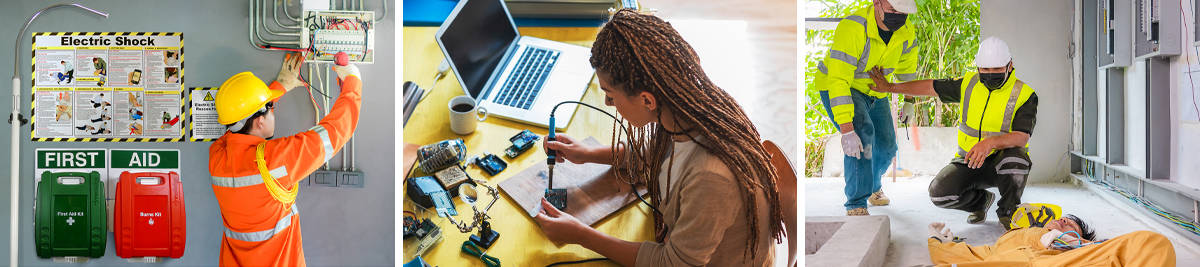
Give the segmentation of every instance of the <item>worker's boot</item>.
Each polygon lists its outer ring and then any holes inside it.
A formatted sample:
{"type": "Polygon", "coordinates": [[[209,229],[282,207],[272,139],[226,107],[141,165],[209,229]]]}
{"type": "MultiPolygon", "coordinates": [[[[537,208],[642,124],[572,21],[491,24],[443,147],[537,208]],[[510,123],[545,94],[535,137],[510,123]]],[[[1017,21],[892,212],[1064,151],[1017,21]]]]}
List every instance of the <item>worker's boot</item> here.
{"type": "Polygon", "coordinates": [[[873,193],[868,199],[868,203],[873,206],[885,206],[890,204],[890,200],[881,190],[873,193]]]}
{"type": "Polygon", "coordinates": [[[987,211],[989,210],[994,200],[994,194],[988,191],[982,191],[986,194],[985,197],[985,201],[980,209],[972,212],[968,217],[967,222],[970,224],[977,224],[983,222],[986,218],[987,211]]]}
{"type": "Polygon", "coordinates": [[[870,215],[867,209],[865,208],[856,208],[848,210],[847,209],[846,215],[849,216],[868,216],[870,215]]]}
{"type": "Polygon", "coordinates": [[[1011,215],[1009,216],[999,216],[998,220],[1002,226],[1006,231],[1011,230],[1011,215]]]}

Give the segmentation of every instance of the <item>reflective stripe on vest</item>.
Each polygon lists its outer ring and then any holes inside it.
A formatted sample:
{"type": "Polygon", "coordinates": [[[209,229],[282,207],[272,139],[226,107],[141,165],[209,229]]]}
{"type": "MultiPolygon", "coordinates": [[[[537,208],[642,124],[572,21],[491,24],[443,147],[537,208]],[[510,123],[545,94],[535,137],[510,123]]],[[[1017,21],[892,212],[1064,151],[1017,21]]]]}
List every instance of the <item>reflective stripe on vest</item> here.
{"type": "Polygon", "coordinates": [[[294,204],[290,205],[291,212],[278,220],[273,228],[265,230],[252,232],[237,232],[227,228],[224,233],[225,237],[246,242],[260,242],[268,240],[277,234],[282,232],[292,225],[292,217],[298,214],[298,207],[294,204]]]}
{"type": "MultiPolygon", "coordinates": [[[[876,27],[871,27],[864,13],[868,10],[874,10],[868,7],[843,18],[842,21],[852,21],[862,26],[864,39],[861,52],[840,50],[830,47],[827,55],[827,59],[835,59],[829,64],[836,64],[832,62],[846,63],[854,68],[850,83],[850,87],[855,90],[859,90],[872,97],[885,97],[885,93],[871,91],[863,84],[871,84],[869,72],[871,70],[869,63],[872,59],[872,44],[874,39],[870,38],[870,31],[876,27]]],[[[887,49],[875,52],[884,54],[877,64],[881,67],[886,65],[890,66],[894,63],[900,63],[898,57],[910,54],[915,50],[916,41],[910,38],[906,32],[910,30],[905,30],[904,37],[896,38],[892,46],[896,53],[888,53],[887,49]]],[[[917,78],[916,73],[892,73],[897,71],[894,67],[884,70],[885,75],[894,75],[895,79],[902,82],[911,81],[917,78]]],[[[829,66],[824,63],[825,59],[818,62],[817,68],[820,74],[829,75],[829,66]]],[[[818,90],[828,90],[824,77],[817,77],[814,81],[818,90]]]]}
{"type": "MultiPolygon", "coordinates": [[[[255,175],[250,175],[238,177],[224,177],[212,176],[212,184],[216,186],[237,188],[235,187],[243,187],[257,185],[263,182],[261,174],[253,174],[255,175]]],[[[274,177],[281,177],[289,175],[285,167],[280,165],[280,167],[270,170],[270,175],[274,177]]]]}
{"type": "Polygon", "coordinates": [[[977,113],[972,113],[972,93],[977,90],[990,94],[994,91],[989,90],[979,83],[979,73],[969,73],[970,78],[965,87],[960,88],[962,92],[960,115],[958,142],[959,148],[956,157],[963,157],[977,143],[983,139],[1001,135],[1011,132],[1012,121],[1020,103],[1033,94],[1032,90],[1025,90],[1024,82],[1012,76],[1014,80],[1011,87],[999,89],[995,91],[1010,90],[1007,98],[992,99],[974,104],[986,106],[977,113]],[[991,100],[1005,101],[1003,112],[997,109],[987,109],[992,106],[991,100]],[[979,128],[971,127],[970,120],[979,122],[979,128]],[[990,131],[982,129],[994,129],[1000,131],[990,131]],[[997,118],[1000,114],[1004,116],[997,118]]]}

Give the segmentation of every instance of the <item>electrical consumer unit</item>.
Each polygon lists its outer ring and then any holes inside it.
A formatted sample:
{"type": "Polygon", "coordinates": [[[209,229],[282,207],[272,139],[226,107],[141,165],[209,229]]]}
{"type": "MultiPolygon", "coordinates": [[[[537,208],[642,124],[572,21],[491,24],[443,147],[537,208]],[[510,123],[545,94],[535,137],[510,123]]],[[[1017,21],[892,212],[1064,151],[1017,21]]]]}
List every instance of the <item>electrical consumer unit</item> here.
{"type": "Polygon", "coordinates": [[[307,10],[303,14],[302,21],[300,46],[309,50],[306,60],[316,62],[333,62],[337,53],[345,52],[348,56],[350,62],[367,63],[373,63],[375,36],[374,12],[368,11],[329,11],[307,10]]]}
{"type": "Polygon", "coordinates": [[[1181,40],[1180,23],[1181,8],[1179,1],[1149,0],[1134,0],[1136,17],[1133,40],[1134,48],[1134,54],[1137,59],[1143,59],[1149,57],[1166,57],[1179,55],[1181,51],[1180,44],[1181,40]]]}
{"type": "Polygon", "coordinates": [[[1100,68],[1119,67],[1129,67],[1132,61],[1132,54],[1131,56],[1132,44],[1129,39],[1132,38],[1132,5],[1131,0],[1101,0],[1098,11],[1099,13],[1099,23],[1097,24],[1099,36],[1100,49],[1097,50],[1100,68]]]}

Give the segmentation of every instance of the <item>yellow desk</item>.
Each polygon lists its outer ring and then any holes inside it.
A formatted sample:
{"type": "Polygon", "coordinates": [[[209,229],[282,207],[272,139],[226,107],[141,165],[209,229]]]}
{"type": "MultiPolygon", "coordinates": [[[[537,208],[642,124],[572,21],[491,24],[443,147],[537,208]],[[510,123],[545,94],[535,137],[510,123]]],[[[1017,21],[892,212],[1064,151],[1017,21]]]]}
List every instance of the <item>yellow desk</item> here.
{"type": "MultiPolygon", "coordinates": [[[[464,136],[453,133],[449,128],[447,103],[452,97],[464,94],[452,70],[433,87],[429,88],[443,55],[433,38],[437,27],[404,27],[404,80],[414,82],[433,92],[418,105],[404,130],[404,143],[423,145],[447,139],[462,138],[468,149],[468,158],[486,152],[498,155],[508,161],[509,168],[493,177],[489,177],[473,165],[466,171],[472,178],[484,180],[499,190],[498,183],[535,164],[545,164],[546,157],[540,144],[515,159],[510,160],[503,156],[504,149],[510,145],[508,138],[525,129],[543,136],[548,133],[546,129],[492,116],[479,124],[474,133],[464,136]]],[[[503,266],[544,266],[550,263],[603,257],[578,245],[557,246],[550,242],[531,218],[501,190],[500,198],[489,212],[493,229],[500,233],[500,238],[486,253],[500,259],[503,266]]],[[[407,198],[403,206],[405,211],[416,211],[420,217],[429,218],[442,228],[444,240],[426,253],[423,258],[432,265],[445,266],[484,266],[478,259],[461,252],[460,246],[473,233],[462,233],[445,218],[441,218],[431,211],[419,211],[407,198]]],[[[653,222],[649,208],[638,201],[592,226],[623,240],[638,241],[653,240],[653,222]]],[[[581,139],[591,136],[606,144],[611,143],[612,119],[587,107],[578,109],[565,132],[571,136],[581,139]]],[[[520,28],[521,34],[579,45],[590,46],[599,28],[527,28],[520,28]]],[[[604,94],[594,79],[583,98],[583,102],[603,107],[610,113],[615,113],[615,109],[603,106],[604,94]]],[[[471,207],[454,197],[454,202],[460,214],[455,220],[471,220],[471,207]]],[[[604,261],[582,266],[611,266],[612,262],[604,261]]],[[[492,198],[482,195],[478,203],[485,205],[492,198]]],[[[404,263],[412,259],[405,254],[404,263]]],[[[405,249],[412,249],[406,241],[405,249]]]]}

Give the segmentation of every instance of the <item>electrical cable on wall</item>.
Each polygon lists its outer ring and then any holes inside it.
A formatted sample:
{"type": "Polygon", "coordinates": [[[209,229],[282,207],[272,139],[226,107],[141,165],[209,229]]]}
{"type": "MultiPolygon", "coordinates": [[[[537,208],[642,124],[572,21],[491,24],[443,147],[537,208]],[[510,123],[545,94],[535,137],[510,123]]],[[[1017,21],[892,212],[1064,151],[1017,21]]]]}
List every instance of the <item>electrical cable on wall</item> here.
{"type": "MultiPolygon", "coordinates": [[[[1185,64],[1188,68],[1188,72],[1187,76],[1189,81],[1192,101],[1194,110],[1197,116],[1196,120],[1200,122],[1200,104],[1197,103],[1197,94],[1196,87],[1194,83],[1192,65],[1190,59],[1190,53],[1186,51],[1183,53],[1185,57],[1185,64]]],[[[1188,28],[1186,18],[1187,16],[1183,8],[1182,0],[1180,0],[1180,7],[1181,19],[1180,23],[1183,25],[1182,29],[1181,36],[1187,36],[1188,28]]],[[[1193,51],[1197,53],[1200,57],[1200,50],[1193,44],[1193,51]]]]}

